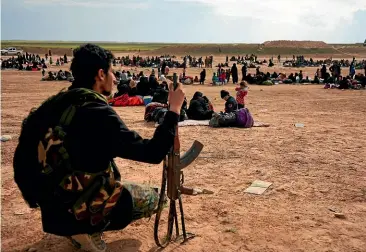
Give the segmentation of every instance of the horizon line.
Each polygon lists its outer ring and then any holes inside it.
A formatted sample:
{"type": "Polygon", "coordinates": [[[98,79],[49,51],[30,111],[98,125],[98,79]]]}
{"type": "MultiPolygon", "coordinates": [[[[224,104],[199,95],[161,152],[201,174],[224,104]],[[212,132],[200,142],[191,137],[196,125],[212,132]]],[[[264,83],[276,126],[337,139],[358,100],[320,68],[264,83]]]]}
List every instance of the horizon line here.
{"type": "Polygon", "coordinates": [[[253,45],[261,45],[265,43],[266,42],[287,41],[296,42],[323,42],[330,45],[335,44],[362,44],[365,42],[335,42],[329,43],[324,41],[310,40],[273,40],[265,41],[261,43],[257,43],[251,42],[253,43],[237,42],[226,43],[208,42],[142,42],[134,41],[136,42],[120,41],[83,41],[61,40],[32,40],[12,39],[8,39],[4,40],[1,40],[1,43],[18,42],[35,43],[39,42],[50,43],[95,43],[118,44],[168,44],[166,45],[173,44],[207,44],[230,45],[238,45],[242,44],[253,45]]]}

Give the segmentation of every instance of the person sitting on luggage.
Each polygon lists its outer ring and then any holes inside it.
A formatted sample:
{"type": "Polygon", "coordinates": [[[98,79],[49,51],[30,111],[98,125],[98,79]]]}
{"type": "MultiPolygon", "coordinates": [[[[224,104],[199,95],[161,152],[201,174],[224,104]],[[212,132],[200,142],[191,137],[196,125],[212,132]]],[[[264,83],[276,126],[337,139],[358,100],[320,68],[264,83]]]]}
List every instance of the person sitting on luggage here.
{"type": "Polygon", "coordinates": [[[195,92],[195,93],[190,103],[187,113],[188,118],[194,120],[206,120],[211,119],[213,112],[213,110],[211,110],[210,111],[208,102],[203,98],[203,94],[200,92],[195,92]]]}
{"type": "Polygon", "coordinates": [[[220,95],[221,93],[221,98],[225,100],[226,101],[225,106],[225,113],[228,113],[236,111],[238,109],[238,105],[234,97],[231,96],[228,91],[224,90],[221,90],[220,95]]]}

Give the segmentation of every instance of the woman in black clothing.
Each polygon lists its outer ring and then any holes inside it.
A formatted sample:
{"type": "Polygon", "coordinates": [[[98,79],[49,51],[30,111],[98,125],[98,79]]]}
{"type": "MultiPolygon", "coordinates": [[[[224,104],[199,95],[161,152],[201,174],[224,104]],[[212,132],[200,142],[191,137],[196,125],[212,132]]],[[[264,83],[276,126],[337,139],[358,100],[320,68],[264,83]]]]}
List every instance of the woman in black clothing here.
{"type": "Polygon", "coordinates": [[[204,82],[206,77],[206,73],[205,69],[203,69],[200,74],[200,85],[204,85],[204,82]]]}
{"type": "Polygon", "coordinates": [[[232,67],[231,72],[233,80],[234,85],[235,84],[238,83],[238,72],[237,67],[235,62],[232,67]]]}

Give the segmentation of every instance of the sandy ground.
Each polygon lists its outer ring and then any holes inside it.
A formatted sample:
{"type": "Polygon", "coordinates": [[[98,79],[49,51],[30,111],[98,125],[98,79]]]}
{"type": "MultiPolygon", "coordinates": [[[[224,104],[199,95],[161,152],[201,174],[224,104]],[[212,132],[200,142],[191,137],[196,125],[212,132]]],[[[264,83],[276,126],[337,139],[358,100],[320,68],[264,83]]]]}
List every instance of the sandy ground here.
{"type": "MultiPolygon", "coordinates": [[[[289,251],[324,251],[331,252],[366,251],[366,160],[366,140],[364,123],[366,119],[366,91],[324,90],[321,85],[280,85],[268,87],[251,85],[247,105],[256,120],[270,124],[270,128],[237,129],[233,128],[213,129],[206,127],[180,127],[182,149],[186,150],[196,138],[205,145],[202,155],[185,171],[187,186],[195,186],[212,190],[215,194],[195,197],[183,196],[187,230],[200,235],[184,245],[172,244],[164,251],[289,251]],[[255,196],[242,192],[256,179],[274,183],[263,195],[255,196]],[[345,219],[335,218],[329,207],[345,214],[345,219]],[[295,128],[294,123],[304,123],[304,128],[295,128]]],[[[1,134],[13,135],[13,140],[1,144],[2,208],[1,228],[2,251],[25,251],[31,248],[41,251],[66,252],[74,250],[66,239],[43,233],[39,210],[30,210],[24,202],[13,180],[12,159],[19,134],[21,121],[31,108],[70,83],[64,82],[40,82],[41,72],[2,71],[1,112],[1,134]]],[[[119,232],[104,233],[110,251],[158,251],[153,239],[154,217],[150,221],[142,220],[119,232]]],[[[117,163],[124,179],[160,184],[162,165],[151,165],[117,159],[117,163]]],[[[129,127],[147,138],[153,136],[154,126],[143,121],[144,106],[115,109],[129,127]]],[[[219,97],[220,87],[191,85],[184,87],[189,100],[195,91],[200,90],[212,100],[217,111],[222,110],[224,102],[219,97]]],[[[316,69],[305,67],[304,72],[312,76],[316,69]]],[[[198,75],[199,69],[189,69],[187,75],[198,75]]],[[[234,94],[234,84],[228,84],[224,88],[234,94]]],[[[277,72],[294,70],[276,68],[277,72]]],[[[210,70],[207,77],[211,78],[210,70]]]]}

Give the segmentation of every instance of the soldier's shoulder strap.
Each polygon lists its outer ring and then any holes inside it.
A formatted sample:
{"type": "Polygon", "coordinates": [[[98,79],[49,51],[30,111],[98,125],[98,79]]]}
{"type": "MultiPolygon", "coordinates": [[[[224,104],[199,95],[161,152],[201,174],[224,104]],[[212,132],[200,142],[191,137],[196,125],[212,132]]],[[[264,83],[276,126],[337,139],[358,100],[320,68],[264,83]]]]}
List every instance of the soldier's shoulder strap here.
{"type": "Polygon", "coordinates": [[[64,126],[68,126],[71,122],[72,119],[75,114],[78,107],[82,107],[92,103],[99,102],[106,104],[108,104],[107,100],[104,96],[99,93],[89,89],[83,88],[77,88],[67,91],[67,92],[71,99],[72,100],[70,106],[63,112],[61,117],[60,120],[60,124],[64,126]]]}

